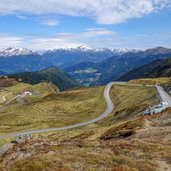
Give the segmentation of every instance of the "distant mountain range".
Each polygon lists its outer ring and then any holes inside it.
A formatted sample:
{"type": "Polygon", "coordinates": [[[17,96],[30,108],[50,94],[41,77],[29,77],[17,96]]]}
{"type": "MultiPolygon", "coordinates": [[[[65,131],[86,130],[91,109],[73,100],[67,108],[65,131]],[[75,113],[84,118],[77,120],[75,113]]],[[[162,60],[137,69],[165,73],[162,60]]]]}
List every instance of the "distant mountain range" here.
{"type": "Polygon", "coordinates": [[[40,70],[53,65],[47,61],[45,61],[44,57],[36,53],[24,48],[18,48],[20,49],[8,47],[10,48],[4,48],[0,50],[0,70],[7,73],[14,73],[28,71],[35,71],[40,70]]]}
{"type": "Polygon", "coordinates": [[[43,53],[41,51],[41,53],[45,58],[46,61],[51,62],[53,66],[56,66],[62,69],[69,67],[73,65],[78,64],[82,62],[92,62],[96,63],[100,62],[105,59],[106,59],[115,55],[119,56],[130,51],[133,52],[137,50],[127,49],[114,49],[104,48],[94,49],[89,47],[83,46],[79,46],[81,47],[74,48],[60,49],[50,50],[43,53]]]}
{"type": "Polygon", "coordinates": [[[0,76],[3,76],[8,74],[2,71],[0,71],[0,76]]]}
{"type": "Polygon", "coordinates": [[[136,68],[127,73],[118,79],[120,81],[127,81],[135,79],[144,78],[150,78],[167,77],[171,77],[171,58],[167,58],[169,59],[161,60],[157,60],[151,63],[138,68],[136,68]]]}
{"type": "Polygon", "coordinates": [[[7,77],[11,78],[15,78],[15,79],[26,83],[33,84],[37,84],[41,82],[52,82],[54,84],[62,91],[70,88],[79,87],[81,86],[81,84],[72,78],[67,74],[63,71],[55,67],[51,67],[37,72],[26,72],[10,75],[7,77]]]}
{"type": "Polygon", "coordinates": [[[73,65],[82,62],[88,62],[92,61],[94,62],[98,62],[102,61],[102,60],[112,56],[115,54],[120,55],[129,51],[134,51],[136,50],[124,49],[93,49],[88,47],[82,46],[81,47],[75,48],[58,49],[45,51],[40,51],[39,50],[40,54],[37,52],[32,52],[31,50],[24,48],[16,48],[8,47],[0,49],[0,70],[5,72],[8,73],[27,72],[32,71],[36,71],[47,68],[47,67],[56,66],[62,69],[73,65]]]}
{"type": "Polygon", "coordinates": [[[132,52],[128,52],[121,55],[115,55],[98,63],[88,62],[81,63],[64,69],[67,72],[73,77],[80,81],[82,84],[87,85],[102,85],[106,84],[111,81],[113,81],[119,78],[128,72],[133,69],[144,65],[156,60],[161,59],[165,59],[171,56],[171,49],[169,49],[161,47],[157,47],[157,48],[145,50],[145,51],[132,52]]]}
{"type": "Polygon", "coordinates": [[[12,74],[22,72],[33,72],[48,68],[48,67],[55,66],[62,69],[74,78],[78,80],[81,84],[88,85],[103,85],[109,82],[117,79],[131,70],[135,68],[140,67],[156,60],[161,59],[165,59],[171,56],[171,49],[166,48],[162,47],[152,48],[154,49],[148,49],[144,51],[129,49],[109,49],[105,48],[99,49],[94,49],[89,47],[81,46],[82,47],[63,49],[58,49],[45,51],[41,51],[40,54],[24,48],[4,48],[0,50],[0,67],[1,75],[4,75],[4,73],[12,74]]]}
{"type": "Polygon", "coordinates": [[[27,55],[31,55],[35,54],[35,55],[37,54],[28,49],[24,48],[17,48],[7,47],[5,48],[0,49],[0,57],[5,57],[16,56],[27,55]]]}

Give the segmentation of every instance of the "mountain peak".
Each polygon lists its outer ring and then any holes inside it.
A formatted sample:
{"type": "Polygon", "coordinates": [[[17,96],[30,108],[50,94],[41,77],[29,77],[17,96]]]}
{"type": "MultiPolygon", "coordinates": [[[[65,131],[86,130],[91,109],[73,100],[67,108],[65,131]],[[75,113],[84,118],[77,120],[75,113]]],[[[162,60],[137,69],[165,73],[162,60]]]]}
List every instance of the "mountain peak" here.
{"type": "Polygon", "coordinates": [[[171,49],[160,46],[157,47],[145,50],[145,53],[148,54],[160,54],[171,53],[171,49]]]}
{"type": "Polygon", "coordinates": [[[25,48],[17,48],[9,47],[5,47],[1,49],[0,50],[0,56],[10,57],[11,56],[27,55],[30,55],[35,53],[30,50],[25,48]]]}
{"type": "Polygon", "coordinates": [[[57,52],[62,50],[63,52],[63,50],[66,51],[70,51],[75,52],[75,51],[90,52],[88,51],[95,52],[102,52],[109,51],[115,54],[121,54],[129,52],[138,52],[141,50],[137,50],[128,48],[94,48],[86,45],[82,45],[77,47],[71,48],[63,48],[55,49],[47,50],[46,52],[46,50],[39,52],[38,50],[38,53],[42,55],[43,54],[51,52],[54,53],[52,52],[57,52]]]}
{"type": "Polygon", "coordinates": [[[94,49],[90,47],[85,45],[80,45],[82,46],[79,46],[76,48],[83,51],[92,50],[94,49]]]}

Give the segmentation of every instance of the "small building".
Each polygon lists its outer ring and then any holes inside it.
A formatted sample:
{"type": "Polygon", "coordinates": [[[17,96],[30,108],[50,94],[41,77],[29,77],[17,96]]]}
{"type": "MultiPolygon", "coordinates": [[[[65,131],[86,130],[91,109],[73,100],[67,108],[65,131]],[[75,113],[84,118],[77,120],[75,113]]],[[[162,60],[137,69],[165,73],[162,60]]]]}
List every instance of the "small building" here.
{"type": "Polygon", "coordinates": [[[150,115],[154,114],[159,113],[167,109],[168,107],[169,109],[169,104],[166,102],[161,102],[161,103],[157,105],[152,107],[148,107],[144,112],[144,115],[150,115]]]}
{"type": "Polygon", "coordinates": [[[32,92],[28,90],[25,91],[24,90],[22,94],[25,95],[33,95],[33,92],[32,92]]]}

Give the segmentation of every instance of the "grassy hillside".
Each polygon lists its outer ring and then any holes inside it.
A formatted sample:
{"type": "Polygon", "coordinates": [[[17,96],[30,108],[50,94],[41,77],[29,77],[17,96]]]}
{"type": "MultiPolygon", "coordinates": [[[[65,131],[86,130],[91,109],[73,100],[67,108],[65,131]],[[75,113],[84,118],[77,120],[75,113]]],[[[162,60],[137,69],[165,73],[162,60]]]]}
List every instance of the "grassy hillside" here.
{"type": "Polygon", "coordinates": [[[54,84],[62,91],[66,89],[77,87],[79,87],[81,86],[80,83],[79,83],[68,75],[63,71],[58,69],[59,68],[53,67],[52,67],[36,72],[27,72],[15,74],[8,76],[10,78],[15,78],[20,81],[23,82],[31,84],[37,84],[41,82],[52,82],[54,84]]]}
{"type": "MultiPolygon", "coordinates": [[[[26,171],[35,170],[33,171],[50,170],[98,170],[102,171],[106,170],[123,171],[121,170],[128,171],[132,170],[139,171],[159,171],[163,165],[167,166],[165,162],[169,163],[171,156],[171,150],[169,142],[168,140],[166,144],[163,143],[163,138],[159,141],[155,141],[150,137],[147,139],[143,137],[150,135],[150,131],[142,135],[141,132],[146,129],[146,118],[142,117],[142,112],[147,105],[152,105],[157,103],[156,94],[154,87],[137,86],[131,87],[125,85],[121,86],[116,85],[112,87],[110,94],[115,106],[115,110],[105,119],[97,123],[71,130],[48,133],[39,135],[35,135],[33,139],[17,145],[10,149],[1,159],[1,167],[10,170],[21,170],[21,168],[26,171]]],[[[76,93],[74,96],[80,97],[75,91],[67,91],[68,94],[62,93],[61,97],[54,97],[53,99],[57,100],[58,98],[66,101],[72,97],[72,93],[76,93]]],[[[96,88],[92,89],[83,89],[83,92],[86,90],[87,97],[91,102],[92,92],[95,92],[96,88]],[[93,91],[89,94],[87,91],[89,90],[93,91]]],[[[46,97],[42,101],[48,101],[50,97],[46,97]]],[[[80,94],[82,90],[77,90],[80,94]]]]}
{"type": "MultiPolygon", "coordinates": [[[[74,124],[92,119],[96,117],[104,111],[106,106],[106,103],[103,96],[103,92],[104,88],[103,87],[95,88],[84,88],[73,90],[68,91],[60,93],[55,93],[52,91],[46,93],[46,88],[41,85],[35,85],[28,88],[28,84],[19,84],[9,88],[7,92],[13,92],[13,94],[17,94],[24,89],[30,90],[34,89],[40,93],[35,95],[29,96],[24,98],[27,103],[24,105],[11,105],[18,103],[14,101],[9,104],[8,108],[0,109],[0,133],[14,132],[19,131],[45,128],[60,127],[74,124]]],[[[1,107],[5,107],[5,105],[1,107]]]]}
{"type": "Polygon", "coordinates": [[[168,85],[169,84],[170,86],[171,82],[171,78],[169,77],[163,77],[159,78],[147,78],[139,79],[131,80],[127,83],[138,84],[142,84],[153,85],[157,84],[164,85],[168,85]]]}
{"type": "Polygon", "coordinates": [[[112,99],[114,102],[115,107],[113,112],[113,116],[108,117],[108,119],[104,119],[103,122],[107,122],[105,123],[109,125],[120,122],[119,123],[126,120],[133,119],[139,116],[142,116],[143,112],[146,107],[150,105],[152,106],[158,102],[155,88],[152,87],[148,88],[150,87],[141,86],[143,87],[124,85],[114,85],[111,91],[112,99]]]}
{"type": "MultiPolygon", "coordinates": [[[[33,92],[33,95],[31,96],[27,96],[23,98],[23,102],[27,103],[37,101],[46,96],[52,93],[56,93],[59,92],[58,88],[54,85],[51,83],[41,83],[34,85],[32,85],[24,83],[17,83],[12,86],[5,87],[0,89],[0,96],[2,100],[4,95],[5,99],[4,102],[0,104],[0,112],[2,112],[5,110],[6,110],[10,109],[11,105],[14,107],[15,107],[19,104],[16,99],[15,97],[25,91],[29,91],[33,92]],[[12,99],[14,100],[11,100],[12,99]]],[[[21,107],[19,106],[18,106],[19,108],[21,107]]]]}
{"type": "Polygon", "coordinates": [[[118,79],[118,80],[122,81],[126,81],[134,79],[143,78],[151,78],[166,77],[170,77],[171,75],[171,58],[169,58],[165,60],[158,60],[151,63],[143,66],[139,68],[134,69],[130,71],[118,79]]]}

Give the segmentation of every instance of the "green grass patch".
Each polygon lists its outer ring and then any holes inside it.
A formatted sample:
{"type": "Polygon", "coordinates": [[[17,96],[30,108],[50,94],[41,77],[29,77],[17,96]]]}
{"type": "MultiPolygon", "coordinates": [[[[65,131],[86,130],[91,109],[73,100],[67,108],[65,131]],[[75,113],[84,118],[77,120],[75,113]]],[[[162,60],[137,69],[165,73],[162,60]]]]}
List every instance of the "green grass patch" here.
{"type": "Polygon", "coordinates": [[[6,110],[0,112],[0,126],[3,126],[4,128],[0,130],[2,134],[5,133],[19,131],[36,129],[47,128],[57,127],[61,127],[87,121],[96,117],[100,115],[104,111],[106,107],[106,103],[104,99],[103,90],[104,92],[104,87],[99,87],[97,88],[85,88],[67,91],[66,92],[51,94],[35,102],[31,102],[25,105],[14,106],[9,108],[6,110]],[[7,125],[9,129],[4,129],[7,125]]]}

